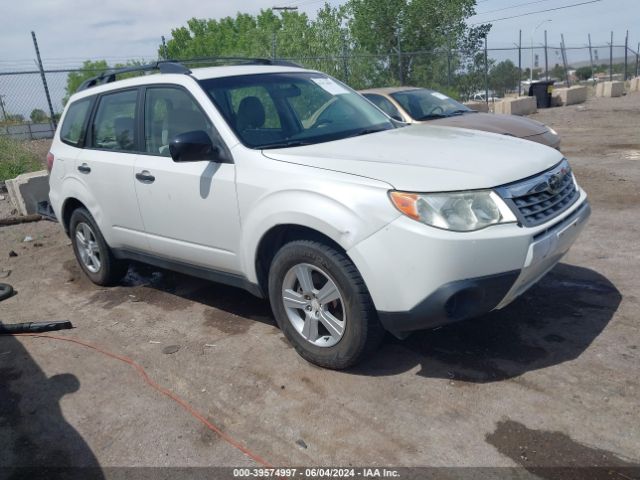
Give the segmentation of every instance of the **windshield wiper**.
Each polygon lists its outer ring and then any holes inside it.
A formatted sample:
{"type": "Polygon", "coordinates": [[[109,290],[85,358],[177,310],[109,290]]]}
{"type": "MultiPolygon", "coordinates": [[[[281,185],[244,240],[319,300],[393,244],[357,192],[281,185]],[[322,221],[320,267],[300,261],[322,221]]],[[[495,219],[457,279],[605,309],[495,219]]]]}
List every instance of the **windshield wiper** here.
{"type": "Polygon", "coordinates": [[[448,116],[459,115],[460,115],[471,112],[467,109],[457,109],[459,110],[455,110],[448,113],[448,116]]]}
{"type": "Polygon", "coordinates": [[[303,146],[309,145],[312,143],[299,140],[292,140],[290,141],[284,142],[264,145],[256,148],[265,149],[270,149],[285,148],[303,146]]]}
{"type": "Polygon", "coordinates": [[[350,136],[360,136],[385,131],[390,129],[382,127],[380,128],[366,128],[359,131],[352,135],[350,136]]]}
{"type": "Polygon", "coordinates": [[[450,115],[442,114],[428,114],[430,115],[426,115],[417,119],[419,121],[434,119],[445,118],[446,118],[450,115]]]}

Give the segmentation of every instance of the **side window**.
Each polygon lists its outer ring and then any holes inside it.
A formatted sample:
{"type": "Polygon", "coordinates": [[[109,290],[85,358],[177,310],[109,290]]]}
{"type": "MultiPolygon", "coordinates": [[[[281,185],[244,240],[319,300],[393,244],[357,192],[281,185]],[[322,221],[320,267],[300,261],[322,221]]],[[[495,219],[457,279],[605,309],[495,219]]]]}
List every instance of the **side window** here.
{"type": "Polygon", "coordinates": [[[187,132],[201,130],[211,135],[213,131],[213,126],[198,104],[190,95],[180,88],[168,87],[151,87],[146,90],[145,103],[145,151],[157,155],[169,156],[169,142],[177,135],[187,132]]]}
{"type": "Polygon", "coordinates": [[[133,90],[103,95],[100,99],[92,127],[92,147],[103,149],[131,151],[136,151],[135,125],[136,115],[137,91],[133,90]]]}
{"type": "Polygon", "coordinates": [[[92,102],[92,98],[86,98],[73,103],[69,106],[61,129],[60,136],[62,141],[73,146],[79,146],[81,140],[84,136],[87,116],[92,102]]]}
{"type": "Polygon", "coordinates": [[[398,110],[389,100],[382,96],[374,94],[365,94],[364,96],[368,99],[389,116],[402,119],[402,116],[398,110]]]}

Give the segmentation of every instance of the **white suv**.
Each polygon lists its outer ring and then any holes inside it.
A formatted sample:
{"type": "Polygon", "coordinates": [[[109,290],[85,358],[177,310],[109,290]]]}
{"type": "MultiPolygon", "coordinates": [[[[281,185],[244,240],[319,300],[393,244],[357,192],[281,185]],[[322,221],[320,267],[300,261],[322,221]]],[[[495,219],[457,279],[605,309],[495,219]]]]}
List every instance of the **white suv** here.
{"type": "Polygon", "coordinates": [[[130,259],[240,287],[269,300],[279,326],[304,359],[328,368],[347,368],[377,346],[386,329],[401,338],[410,332],[472,317],[504,307],[548,272],[570,248],[591,212],[584,191],[578,186],[567,161],[555,150],[531,142],[488,133],[444,127],[410,126],[396,123],[349,87],[319,72],[267,63],[223,66],[189,70],[177,63],[157,63],[160,73],[116,81],[113,73],[90,80],[68,103],[50,151],[50,199],[54,212],[71,238],[75,254],[86,275],[98,285],[115,284],[124,274],[130,259]]]}

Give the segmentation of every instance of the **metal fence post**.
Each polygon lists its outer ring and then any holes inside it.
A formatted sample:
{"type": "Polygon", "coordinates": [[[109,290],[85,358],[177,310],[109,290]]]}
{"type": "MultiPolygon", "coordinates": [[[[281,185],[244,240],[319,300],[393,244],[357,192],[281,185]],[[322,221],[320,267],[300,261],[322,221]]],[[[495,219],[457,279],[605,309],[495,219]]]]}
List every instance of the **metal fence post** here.
{"type": "Polygon", "coordinates": [[[624,67],[624,81],[628,80],[627,79],[628,65],[628,46],[629,34],[628,30],[626,31],[625,44],[624,67]]]}
{"type": "Polygon", "coordinates": [[[272,60],[276,61],[276,55],[277,41],[276,32],[274,29],[272,37],[272,60]]]}
{"type": "Polygon", "coordinates": [[[0,94],[0,109],[2,112],[3,117],[3,121],[5,121],[7,120],[7,116],[4,104],[4,99],[5,95],[0,94]]]}
{"type": "Polygon", "coordinates": [[[347,85],[349,81],[348,60],[348,49],[346,36],[344,32],[343,31],[342,40],[342,44],[343,66],[343,70],[344,80],[347,85]]]}
{"type": "Polygon", "coordinates": [[[49,109],[50,113],[50,121],[55,129],[57,125],[49,91],[44,70],[43,67],[39,50],[35,33],[33,30],[31,33],[37,57],[40,72],[44,88],[49,109]]]}
{"type": "Polygon", "coordinates": [[[518,54],[518,69],[519,73],[518,82],[518,96],[521,96],[522,76],[522,49],[521,51],[522,45],[522,30],[520,30],[519,33],[518,54]]]}
{"type": "Polygon", "coordinates": [[[612,30],[611,34],[610,53],[609,71],[610,81],[613,81],[613,46],[614,34],[612,30]]]}
{"type": "Polygon", "coordinates": [[[595,78],[595,71],[594,67],[593,58],[592,46],[591,37],[590,33],[588,34],[589,46],[590,63],[591,67],[591,77],[594,78],[595,78]]]}
{"type": "Polygon", "coordinates": [[[638,47],[636,53],[636,77],[640,75],[640,69],[639,71],[640,63],[640,44],[639,42],[638,47]]]}
{"type": "Polygon", "coordinates": [[[161,36],[162,46],[163,57],[166,61],[168,58],[168,56],[166,43],[165,36],[163,35],[161,36]]]}
{"type": "Polygon", "coordinates": [[[400,34],[401,30],[399,25],[397,31],[397,43],[398,65],[398,76],[400,85],[403,85],[404,82],[403,77],[402,57],[401,44],[401,39],[400,34]]]}

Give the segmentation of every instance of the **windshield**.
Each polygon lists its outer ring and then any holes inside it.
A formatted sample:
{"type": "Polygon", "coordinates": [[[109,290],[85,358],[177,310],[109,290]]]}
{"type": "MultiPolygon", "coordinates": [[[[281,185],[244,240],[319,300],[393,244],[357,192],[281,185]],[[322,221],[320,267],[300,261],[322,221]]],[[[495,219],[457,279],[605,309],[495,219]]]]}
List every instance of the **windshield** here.
{"type": "Polygon", "coordinates": [[[390,94],[404,109],[415,120],[425,120],[437,118],[442,118],[469,113],[474,111],[449,97],[441,93],[426,89],[413,89],[390,94]]]}
{"type": "Polygon", "coordinates": [[[368,101],[352,90],[339,82],[321,73],[275,73],[226,77],[203,80],[199,82],[244,145],[254,149],[280,148],[325,142],[395,128],[394,123],[368,101]]]}

